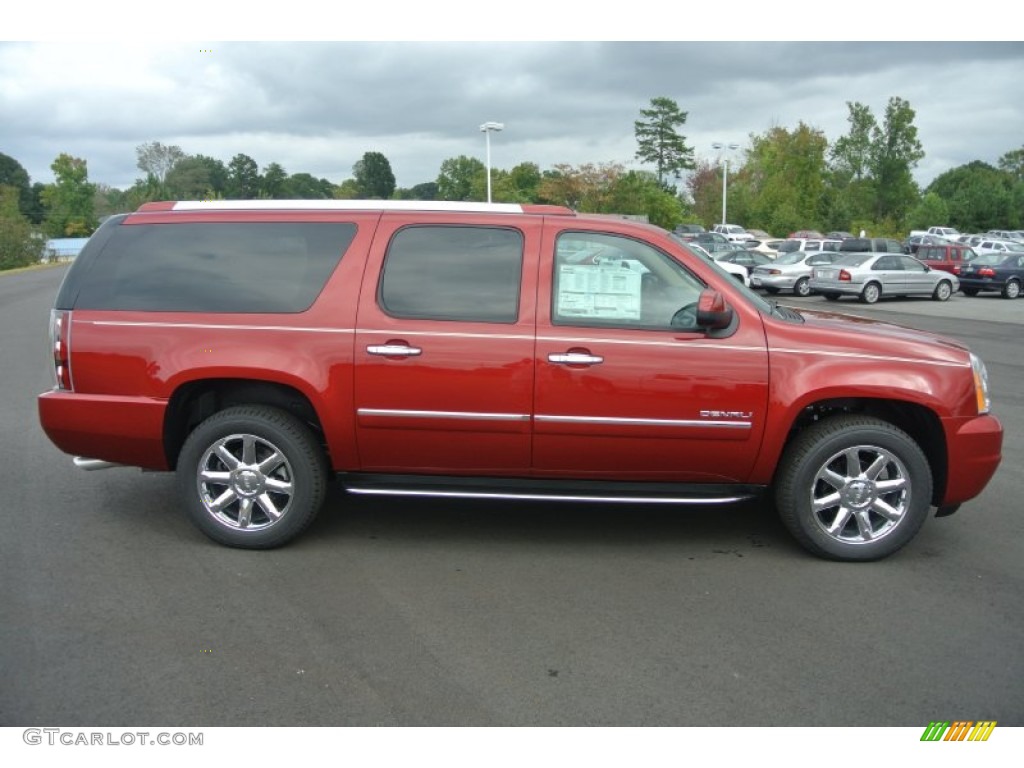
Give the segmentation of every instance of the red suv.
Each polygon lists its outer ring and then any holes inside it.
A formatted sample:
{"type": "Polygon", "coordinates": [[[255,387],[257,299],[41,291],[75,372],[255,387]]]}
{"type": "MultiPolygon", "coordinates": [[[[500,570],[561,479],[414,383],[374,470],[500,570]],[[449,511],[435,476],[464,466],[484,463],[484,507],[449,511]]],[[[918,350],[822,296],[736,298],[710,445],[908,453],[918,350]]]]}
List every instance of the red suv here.
{"type": "Polygon", "coordinates": [[[918,331],[806,310],[795,311],[762,299],[658,227],[545,206],[356,201],[213,201],[151,204],[105,221],[69,270],[52,311],[51,338],[55,387],[38,398],[41,424],[52,441],[86,469],[120,464],[176,472],[180,495],[193,521],[211,538],[233,547],[277,547],[299,534],[317,514],[332,476],[353,493],[705,505],[757,497],[771,487],[782,519],[800,543],[819,557],[871,561],[896,551],[914,536],[934,506],[945,515],[982,491],[1000,463],[1002,427],[990,413],[984,364],[960,344],[918,331]]]}
{"type": "Polygon", "coordinates": [[[937,269],[960,275],[963,264],[974,258],[976,254],[969,246],[960,244],[943,244],[941,245],[923,245],[919,247],[915,255],[917,259],[933,269],[937,269]]]}

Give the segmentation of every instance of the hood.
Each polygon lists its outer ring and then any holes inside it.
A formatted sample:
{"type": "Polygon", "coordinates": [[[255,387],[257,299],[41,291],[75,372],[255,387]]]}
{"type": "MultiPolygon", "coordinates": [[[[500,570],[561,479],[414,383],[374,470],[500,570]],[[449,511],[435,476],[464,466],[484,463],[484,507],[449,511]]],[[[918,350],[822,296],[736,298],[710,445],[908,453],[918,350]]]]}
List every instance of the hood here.
{"type": "Polygon", "coordinates": [[[845,352],[868,355],[875,357],[969,364],[969,348],[961,342],[928,332],[895,324],[837,312],[788,307],[803,318],[804,323],[791,326],[795,332],[790,334],[779,327],[780,335],[787,337],[787,345],[797,341],[803,346],[812,346],[820,350],[838,354],[845,352]]]}

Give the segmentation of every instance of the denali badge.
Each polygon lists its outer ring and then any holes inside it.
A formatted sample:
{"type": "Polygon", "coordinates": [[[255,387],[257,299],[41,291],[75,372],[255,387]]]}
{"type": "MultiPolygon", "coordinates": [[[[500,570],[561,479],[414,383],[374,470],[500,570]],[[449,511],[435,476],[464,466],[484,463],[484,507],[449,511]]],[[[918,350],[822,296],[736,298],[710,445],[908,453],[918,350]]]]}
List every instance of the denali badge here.
{"type": "Polygon", "coordinates": [[[749,419],[753,417],[753,412],[739,411],[705,410],[701,410],[699,415],[703,418],[724,418],[749,419]]]}

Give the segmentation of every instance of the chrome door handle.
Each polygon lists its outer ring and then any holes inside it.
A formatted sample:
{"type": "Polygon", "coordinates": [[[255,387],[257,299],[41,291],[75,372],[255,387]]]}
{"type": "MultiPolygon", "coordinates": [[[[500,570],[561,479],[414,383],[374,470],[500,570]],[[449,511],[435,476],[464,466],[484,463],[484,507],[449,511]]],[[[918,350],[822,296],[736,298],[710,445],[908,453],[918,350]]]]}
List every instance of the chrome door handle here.
{"type": "Polygon", "coordinates": [[[367,353],[374,355],[396,357],[406,357],[419,356],[422,352],[421,348],[409,346],[404,344],[389,343],[381,345],[371,345],[367,347],[367,353]]]}
{"type": "Polygon", "coordinates": [[[572,365],[594,365],[602,363],[604,359],[603,357],[586,353],[571,352],[565,353],[556,353],[547,355],[549,362],[557,364],[572,365]]]}

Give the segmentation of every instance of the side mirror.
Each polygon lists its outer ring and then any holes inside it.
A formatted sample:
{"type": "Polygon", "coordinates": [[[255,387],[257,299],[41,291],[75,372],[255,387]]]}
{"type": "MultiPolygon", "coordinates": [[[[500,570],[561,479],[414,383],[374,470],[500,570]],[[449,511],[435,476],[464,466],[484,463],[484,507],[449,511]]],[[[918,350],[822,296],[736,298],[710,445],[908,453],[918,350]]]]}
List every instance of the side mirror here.
{"type": "Polygon", "coordinates": [[[722,294],[712,289],[706,289],[701,292],[698,302],[696,320],[697,326],[706,330],[719,330],[727,327],[732,323],[734,314],[732,308],[728,306],[722,294]]]}

